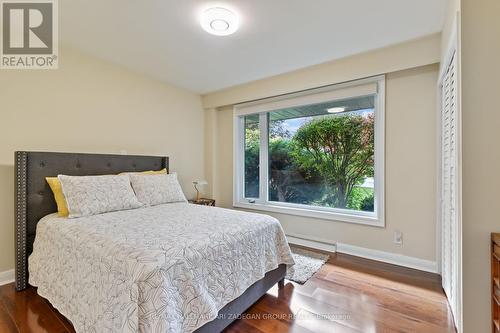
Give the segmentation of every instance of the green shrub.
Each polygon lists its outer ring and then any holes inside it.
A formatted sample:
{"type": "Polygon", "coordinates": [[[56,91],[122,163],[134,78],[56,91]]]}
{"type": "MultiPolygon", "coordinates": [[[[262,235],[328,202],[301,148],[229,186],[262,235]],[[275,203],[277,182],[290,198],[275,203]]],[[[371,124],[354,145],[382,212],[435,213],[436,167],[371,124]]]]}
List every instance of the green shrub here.
{"type": "Polygon", "coordinates": [[[373,189],[354,187],[348,200],[347,208],[355,210],[369,211],[373,211],[374,207],[374,196],[373,189]]]}

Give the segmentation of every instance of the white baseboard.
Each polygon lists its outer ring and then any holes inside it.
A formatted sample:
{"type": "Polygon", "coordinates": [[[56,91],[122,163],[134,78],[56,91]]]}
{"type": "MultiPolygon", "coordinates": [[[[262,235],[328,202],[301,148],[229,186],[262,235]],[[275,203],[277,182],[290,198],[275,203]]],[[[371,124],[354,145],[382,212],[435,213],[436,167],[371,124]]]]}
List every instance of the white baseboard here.
{"type": "Polygon", "coordinates": [[[337,242],[336,247],[338,252],[360,257],[392,264],[424,271],[434,273],[439,273],[437,262],[403,255],[376,250],[355,246],[337,242]]]}
{"type": "Polygon", "coordinates": [[[311,237],[295,234],[286,234],[287,241],[291,244],[293,244],[307,247],[324,251],[335,253],[336,251],[336,244],[333,242],[317,238],[313,239],[311,237]]]}
{"type": "Polygon", "coordinates": [[[286,233],[286,236],[289,243],[334,253],[338,252],[373,260],[410,268],[433,273],[439,273],[437,262],[393,253],[370,249],[343,243],[326,240],[303,235],[286,233]]]}
{"type": "Polygon", "coordinates": [[[0,273],[0,285],[4,285],[9,283],[14,282],[15,278],[14,269],[13,269],[1,272],[0,273]]]}

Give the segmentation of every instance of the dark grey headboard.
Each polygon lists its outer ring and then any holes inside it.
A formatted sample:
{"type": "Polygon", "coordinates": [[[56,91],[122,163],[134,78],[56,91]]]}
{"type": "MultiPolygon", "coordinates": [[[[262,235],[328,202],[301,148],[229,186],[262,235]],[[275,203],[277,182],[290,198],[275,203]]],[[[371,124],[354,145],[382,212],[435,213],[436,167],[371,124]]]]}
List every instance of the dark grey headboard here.
{"type": "Polygon", "coordinates": [[[168,157],[95,154],[45,152],[29,152],[21,151],[15,153],[15,242],[16,264],[15,272],[16,276],[16,290],[22,290],[27,287],[28,277],[28,267],[27,258],[31,254],[35,237],[37,223],[44,216],[57,211],[57,207],[51,190],[46,181],[45,177],[61,174],[72,175],[89,175],[116,174],[122,172],[156,170],[170,167],[168,157]]]}

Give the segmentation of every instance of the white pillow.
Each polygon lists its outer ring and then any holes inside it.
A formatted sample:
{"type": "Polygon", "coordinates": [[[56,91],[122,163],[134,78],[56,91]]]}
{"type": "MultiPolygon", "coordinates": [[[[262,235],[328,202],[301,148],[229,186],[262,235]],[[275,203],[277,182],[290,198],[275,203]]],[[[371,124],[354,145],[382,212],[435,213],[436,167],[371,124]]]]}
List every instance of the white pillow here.
{"type": "Polygon", "coordinates": [[[148,206],[152,206],[162,204],[176,202],[187,202],[179,183],[175,172],[170,174],[129,174],[130,180],[138,200],[142,203],[148,206]]]}
{"type": "Polygon", "coordinates": [[[131,186],[129,177],[125,175],[80,176],[73,176],[59,175],[58,178],[60,180],[69,211],[69,218],[73,218],[94,215],[107,212],[138,208],[143,206],[137,199],[131,186]]]}

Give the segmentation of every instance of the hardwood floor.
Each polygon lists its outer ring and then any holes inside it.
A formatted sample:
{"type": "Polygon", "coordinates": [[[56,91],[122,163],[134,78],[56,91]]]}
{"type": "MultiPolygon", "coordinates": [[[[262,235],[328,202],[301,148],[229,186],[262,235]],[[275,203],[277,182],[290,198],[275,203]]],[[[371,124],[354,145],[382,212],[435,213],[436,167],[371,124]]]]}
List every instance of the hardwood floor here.
{"type": "MultiPolygon", "coordinates": [[[[455,332],[452,316],[445,297],[440,286],[440,279],[437,275],[341,254],[336,254],[308,281],[303,286],[286,280],[284,289],[274,287],[245,313],[242,318],[227,328],[225,333],[269,333],[290,332],[299,333],[326,332],[331,333],[342,332],[455,332]]],[[[60,314],[46,301],[36,294],[36,288],[30,288],[22,292],[15,292],[13,283],[0,287],[0,332],[62,332],[74,332],[71,323],[60,314]]]]}

